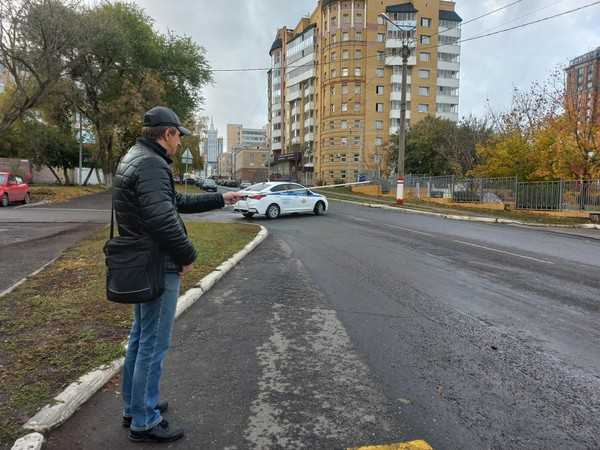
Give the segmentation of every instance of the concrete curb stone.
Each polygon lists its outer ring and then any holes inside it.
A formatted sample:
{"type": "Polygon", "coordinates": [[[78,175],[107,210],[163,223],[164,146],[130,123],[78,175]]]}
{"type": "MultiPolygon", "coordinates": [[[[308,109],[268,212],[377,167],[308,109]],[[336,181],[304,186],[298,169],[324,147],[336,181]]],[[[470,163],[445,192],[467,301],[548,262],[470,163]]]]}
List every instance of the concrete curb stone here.
{"type": "Polygon", "coordinates": [[[479,222],[489,223],[510,224],[538,227],[572,228],[593,229],[600,229],[600,224],[579,224],[573,225],[551,224],[542,224],[520,221],[512,219],[508,219],[488,217],[463,215],[449,214],[406,208],[399,209],[398,207],[381,204],[355,201],[350,200],[332,199],[336,201],[350,203],[354,203],[373,208],[377,208],[393,210],[418,214],[422,214],[434,216],[451,220],[459,220],[479,222]]]}

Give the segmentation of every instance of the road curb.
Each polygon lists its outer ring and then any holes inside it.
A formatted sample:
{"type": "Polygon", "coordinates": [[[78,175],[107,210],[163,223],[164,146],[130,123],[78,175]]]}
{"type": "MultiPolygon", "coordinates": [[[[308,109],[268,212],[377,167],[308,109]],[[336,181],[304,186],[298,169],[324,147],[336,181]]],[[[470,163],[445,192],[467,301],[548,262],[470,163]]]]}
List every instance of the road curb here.
{"type": "MultiPolygon", "coordinates": [[[[46,432],[62,424],[84,403],[121,370],[124,362],[124,357],[121,357],[84,375],[67,387],[64,391],[54,398],[53,404],[46,405],[22,427],[35,432],[22,437],[14,443],[12,450],[40,450],[45,440],[41,433],[46,432]]],[[[255,238],[241,250],[220,265],[212,272],[203,278],[193,287],[179,297],[175,318],[179,316],[199,299],[221,278],[247,255],[251,251],[269,235],[265,227],[260,226],[261,229],[255,238]]],[[[10,291],[11,287],[0,295],[10,291]]],[[[22,283],[27,277],[18,282],[22,283]]],[[[43,269],[39,269],[36,273],[43,269]]]]}
{"type": "Polygon", "coordinates": [[[349,200],[335,199],[330,199],[331,201],[335,201],[358,204],[364,206],[375,208],[385,209],[418,214],[422,214],[434,216],[451,220],[457,220],[490,223],[509,224],[536,227],[574,228],[591,229],[600,229],[600,224],[581,224],[573,225],[551,224],[542,224],[527,222],[511,219],[463,215],[438,213],[430,211],[426,211],[408,208],[400,208],[383,204],[363,202],[349,200]]]}

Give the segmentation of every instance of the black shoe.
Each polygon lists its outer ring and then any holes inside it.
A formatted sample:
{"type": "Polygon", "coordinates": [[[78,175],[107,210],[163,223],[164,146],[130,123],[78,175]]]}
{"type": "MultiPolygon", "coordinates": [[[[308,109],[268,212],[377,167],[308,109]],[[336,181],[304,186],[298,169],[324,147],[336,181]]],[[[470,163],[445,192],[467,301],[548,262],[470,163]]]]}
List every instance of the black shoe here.
{"type": "Polygon", "coordinates": [[[184,429],[180,427],[170,427],[167,421],[164,418],[161,422],[151,429],[143,431],[136,431],[130,430],[129,435],[130,442],[150,442],[163,443],[176,441],[184,436],[184,429]]]}
{"type": "MultiPolygon", "coordinates": [[[[159,401],[155,407],[158,411],[162,413],[166,411],[168,407],[168,401],[159,401]]],[[[129,428],[131,425],[132,421],[132,417],[128,417],[124,416],[122,418],[122,422],[123,426],[129,428]]]]}

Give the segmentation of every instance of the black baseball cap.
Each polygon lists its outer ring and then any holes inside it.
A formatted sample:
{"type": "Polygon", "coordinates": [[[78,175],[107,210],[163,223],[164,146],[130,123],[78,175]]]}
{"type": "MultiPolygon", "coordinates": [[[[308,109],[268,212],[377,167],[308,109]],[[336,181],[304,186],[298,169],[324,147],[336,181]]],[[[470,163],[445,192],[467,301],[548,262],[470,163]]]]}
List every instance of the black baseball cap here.
{"type": "Polygon", "coordinates": [[[173,126],[177,128],[182,135],[192,135],[191,131],[182,126],[181,122],[176,114],[171,109],[164,107],[158,106],[151,109],[144,115],[143,124],[145,127],[168,126],[173,126]]]}

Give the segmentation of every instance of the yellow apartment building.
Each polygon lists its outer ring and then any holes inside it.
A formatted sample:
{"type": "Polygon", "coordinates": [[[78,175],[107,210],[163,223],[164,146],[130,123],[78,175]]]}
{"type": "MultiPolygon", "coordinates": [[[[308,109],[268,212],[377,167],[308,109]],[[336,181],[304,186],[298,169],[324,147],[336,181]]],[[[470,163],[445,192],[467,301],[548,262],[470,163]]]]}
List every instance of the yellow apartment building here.
{"type": "Polygon", "coordinates": [[[398,131],[401,116],[402,68],[401,50],[405,44],[412,50],[407,62],[406,103],[406,126],[430,115],[458,121],[461,17],[455,12],[455,2],[443,0],[417,0],[402,3],[386,0],[320,0],[312,15],[301,18],[294,29],[280,28],[270,49],[271,67],[268,79],[270,136],[274,160],[290,161],[289,178],[307,185],[322,183],[348,182],[357,180],[360,174],[375,167],[390,136],[398,131]]]}

